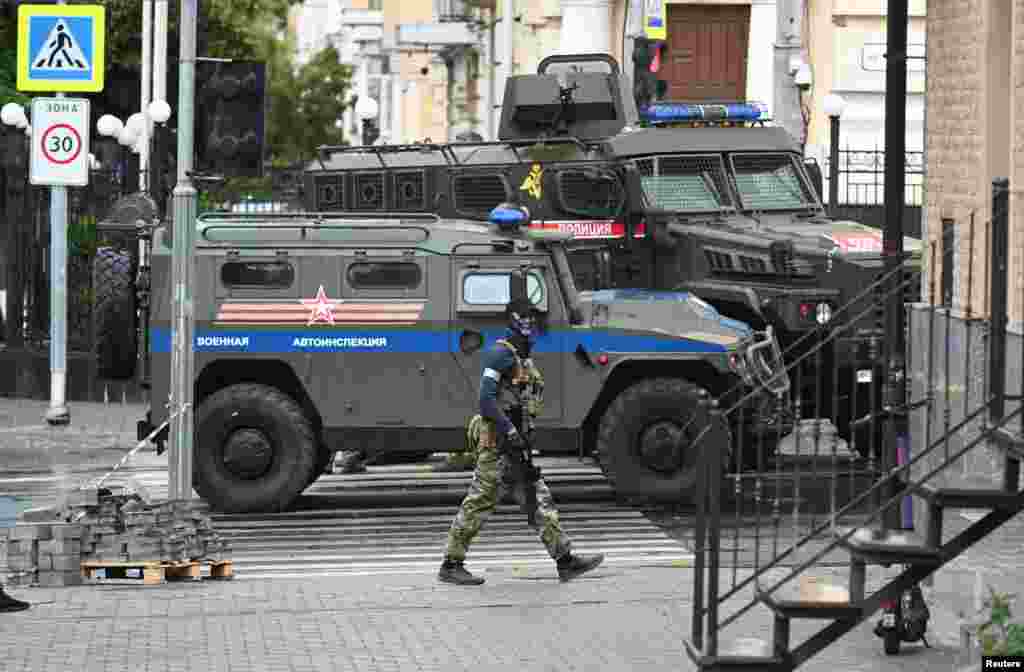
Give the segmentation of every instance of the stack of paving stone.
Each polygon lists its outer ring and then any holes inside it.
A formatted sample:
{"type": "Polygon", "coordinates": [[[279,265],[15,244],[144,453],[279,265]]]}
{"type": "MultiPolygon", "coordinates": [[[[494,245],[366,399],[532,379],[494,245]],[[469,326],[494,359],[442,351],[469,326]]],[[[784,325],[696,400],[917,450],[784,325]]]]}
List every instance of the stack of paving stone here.
{"type": "Polygon", "coordinates": [[[37,585],[48,587],[79,585],[82,581],[80,566],[81,561],[83,526],[75,524],[53,523],[32,523],[14,526],[8,533],[8,582],[15,586],[37,585]]]}
{"type": "Polygon", "coordinates": [[[184,562],[200,560],[219,561],[228,559],[228,544],[213,530],[209,517],[194,508],[192,502],[169,502],[150,505],[129,487],[111,486],[98,489],[86,488],[68,492],[59,508],[31,509],[22,514],[22,522],[8,531],[8,580],[13,585],[37,584],[46,586],[77,585],[81,583],[81,563],[86,562],[184,562]]]}
{"type": "Polygon", "coordinates": [[[125,551],[131,560],[160,560],[166,562],[181,562],[202,559],[216,561],[223,560],[228,550],[227,544],[213,529],[208,516],[196,511],[190,502],[168,502],[157,505],[148,505],[136,500],[125,505],[121,510],[125,527],[123,536],[125,551]]]}

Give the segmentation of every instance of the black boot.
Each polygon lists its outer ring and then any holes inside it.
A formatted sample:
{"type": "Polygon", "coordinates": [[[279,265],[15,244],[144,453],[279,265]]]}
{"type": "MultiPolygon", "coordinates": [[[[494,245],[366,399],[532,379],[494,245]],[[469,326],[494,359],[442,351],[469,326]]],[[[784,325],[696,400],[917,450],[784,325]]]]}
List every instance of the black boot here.
{"type": "Polygon", "coordinates": [[[586,555],[577,556],[570,553],[557,560],[557,566],[559,577],[562,582],[568,581],[596,568],[604,561],[604,554],[586,555]]]}
{"type": "Polygon", "coordinates": [[[337,471],[342,474],[352,474],[365,473],[367,470],[364,458],[361,452],[355,451],[341,451],[340,458],[337,458],[334,463],[337,471]]]}
{"type": "Polygon", "coordinates": [[[465,569],[463,561],[457,561],[446,558],[441,565],[438,576],[440,581],[460,585],[480,585],[485,582],[485,578],[475,576],[465,569]]]}
{"type": "Polygon", "coordinates": [[[1,586],[0,588],[0,613],[22,611],[29,608],[30,604],[16,599],[6,594],[1,586]]]}

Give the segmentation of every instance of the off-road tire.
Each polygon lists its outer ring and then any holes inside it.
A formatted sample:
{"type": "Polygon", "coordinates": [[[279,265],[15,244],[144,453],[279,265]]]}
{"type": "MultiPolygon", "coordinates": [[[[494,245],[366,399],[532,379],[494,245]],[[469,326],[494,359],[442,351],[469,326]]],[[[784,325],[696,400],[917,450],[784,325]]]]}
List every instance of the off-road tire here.
{"type": "Polygon", "coordinates": [[[220,390],[202,402],[197,415],[195,437],[195,489],[214,510],[230,513],[257,512],[279,512],[288,509],[311,482],[319,451],[311,422],[297,402],[276,388],[256,383],[241,383],[220,390]],[[233,474],[224,466],[223,451],[224,443],[233,431],[244,428],[258,429],[267,437],[272,453],[270,466],[264,474],[250,480],[233,474]]]}
{"type": "Polygon", "coordinates": [[[92,314],[98,375],[101,379],[122,380],[131,379],[135,374],[137,355],[137,334],[136,298],[131,255],[108,247],[102,247],[97,250],[92,267],[92,282],[94,297],[92,314]]]}
{"type": "MultiPolygon", "coordinates": [[[[686,380],[675,378],[658,378],[640,381],[620,392],[606,410],[600,422],[597,439],[597,454],[600,465],[619,499],[652,501],[662,503],[692,501],[697,475],[697,449],[686,450],[688,445],[707,425],[708,415],[699,403],[708,396],[702,388],[686,380]],[[684,427],[688,441],[684,441],[681,466],[669,474],[655,471],[635,456],[634,449],[643,429],[658,420],[667,420],[680,427],[684,427]],[[686,426],[695,412],[698,420],[686,426]]],[[[721,447],[727,456],[730,444],[730,432],[721,422],[709,429],[702,440],[721,447]]]]}

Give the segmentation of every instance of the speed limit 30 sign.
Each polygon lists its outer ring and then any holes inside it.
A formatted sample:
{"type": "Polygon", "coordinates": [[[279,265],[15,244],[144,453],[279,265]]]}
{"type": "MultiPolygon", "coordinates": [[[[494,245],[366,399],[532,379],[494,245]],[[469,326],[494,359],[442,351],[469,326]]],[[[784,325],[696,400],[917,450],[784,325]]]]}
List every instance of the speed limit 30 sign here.
{"type": "Polygon", "coordinates": [[[32,104],[32,127],[30,173],[29,177],[31,185],[64,186],[86,186],[89,180],[89,134],[90,108],[88,99],[64,98],[34,98],[32,104]]]}

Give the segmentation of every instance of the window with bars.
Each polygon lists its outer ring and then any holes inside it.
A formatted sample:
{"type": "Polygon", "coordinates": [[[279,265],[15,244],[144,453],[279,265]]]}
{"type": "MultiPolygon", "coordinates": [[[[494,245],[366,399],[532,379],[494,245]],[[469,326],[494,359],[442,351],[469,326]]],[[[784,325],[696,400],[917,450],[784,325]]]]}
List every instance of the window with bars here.
{"type": "Polygon", "coordinates": [[[743,208],[750,210],[799,209],[816,206],[816,201],[792,156],[788,154],[735,154],[731,158],[736,188],[743,208]]]}
{"type": "Polygon", "coordinates": [[[636,164],[641,176],[641,183],[649,207],[661,210],[685,212],[715,211],[733,206],[725,175],[725,170],[721,157],[714,155],[664,155],[637,160],[636,164]]]}

